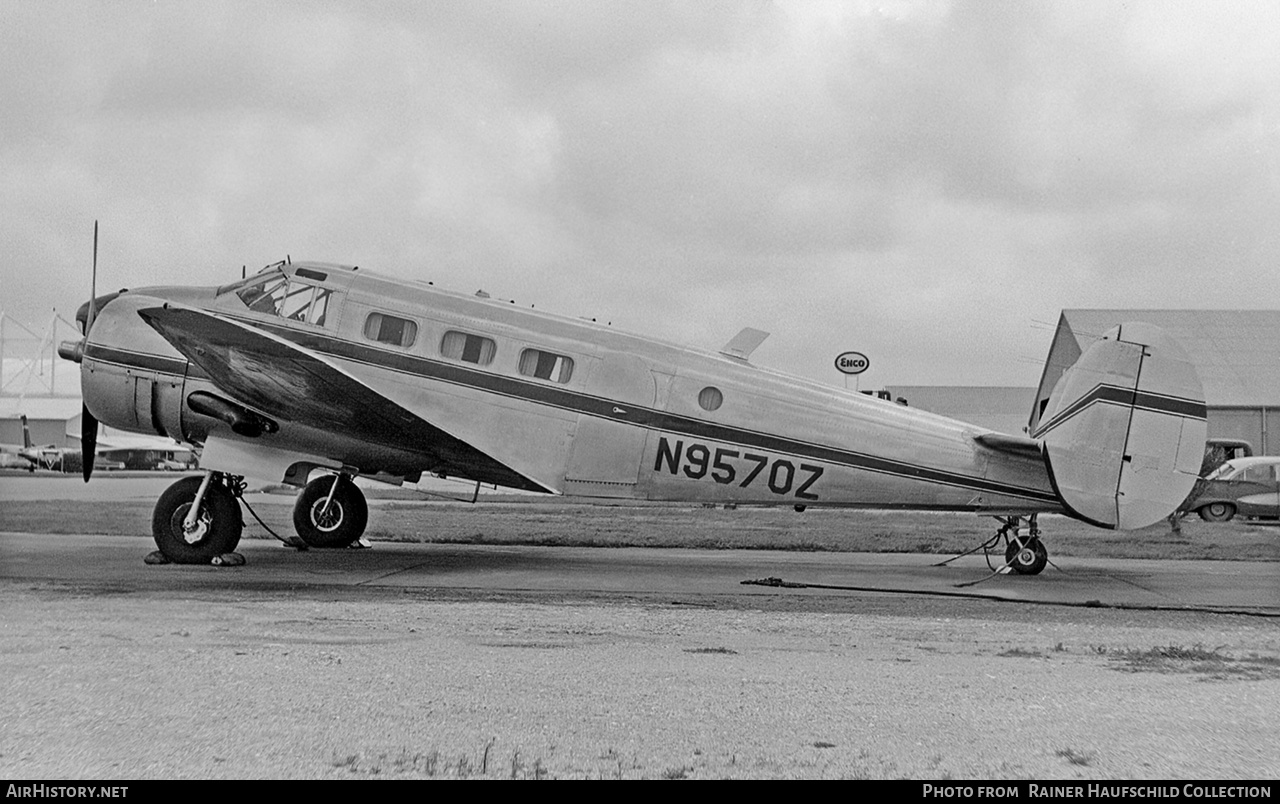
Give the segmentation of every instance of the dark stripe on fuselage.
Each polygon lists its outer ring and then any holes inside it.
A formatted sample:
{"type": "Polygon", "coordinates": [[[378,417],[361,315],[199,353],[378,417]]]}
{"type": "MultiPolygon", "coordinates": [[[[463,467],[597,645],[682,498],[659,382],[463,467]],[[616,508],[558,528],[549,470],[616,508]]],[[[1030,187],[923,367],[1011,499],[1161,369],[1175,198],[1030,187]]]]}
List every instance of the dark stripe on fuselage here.
{"type": "MultiPolygon", "coordinates": [[[[151,371],[161,374],[182,378],[188,374],[188,361],[182,357],[169,357],[89,343],[86,347],[84,357],[98,362],[135,370],[151,371]]],[[[198,370],[193,365],[192,369],[198,370]]]]}
{"type": "Polygon", "coordinates": [[[1038,438],[1076,416],[1094,404],[1111,404],[1186,418],[1204,420],[1207,415],[1206,404],[1202,401],[1167,395],[1156,394],[1108,384],[1100,384],[1045,423],[1032,434],[1032,438],[1038,438]]]}
{"type": "Polygon", "coordinates": [[[619,421],[654,430],[800,456],[864,470],[958,487],[1054,503],[1060,502],[1053,492],[1008,484],[732,426],[708,422],[655,409],[465,367],[420,356],[401,353],[253,319],[234,317],[240,323],[269,332],[322,355],[421,378],[425,378],[613,421],[619,421]],[[614,408],[622,408],[626,413],[614,414],[614,408]]]}

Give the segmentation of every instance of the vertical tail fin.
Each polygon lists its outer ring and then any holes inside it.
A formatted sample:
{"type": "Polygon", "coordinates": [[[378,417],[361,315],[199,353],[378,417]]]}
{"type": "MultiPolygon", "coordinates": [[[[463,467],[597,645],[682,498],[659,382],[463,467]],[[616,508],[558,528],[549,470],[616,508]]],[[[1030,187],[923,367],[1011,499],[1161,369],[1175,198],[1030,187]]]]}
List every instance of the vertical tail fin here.
{"type": "Polygon", "coordinates": [[[28,424],[27,416],[24,414],[20,416],[23,434],[23,441],[24,449],[29,449],[33,447],[33,445],[28,424]]]}
{"type": "Polygon", "coordinates": [[[1151,324],[1129,323],[1112,330],[1091,346],[1057,383],[1033,437],[1043,439],[1045,459],[1054,489],[1070,514],[1100,527],[1131,530],[1152,524],[1175,510],[1193,488],[1203,454],[1207,430],[1203,390],[1195,370],[1183,349],[1161,329],[1151,324]]]}

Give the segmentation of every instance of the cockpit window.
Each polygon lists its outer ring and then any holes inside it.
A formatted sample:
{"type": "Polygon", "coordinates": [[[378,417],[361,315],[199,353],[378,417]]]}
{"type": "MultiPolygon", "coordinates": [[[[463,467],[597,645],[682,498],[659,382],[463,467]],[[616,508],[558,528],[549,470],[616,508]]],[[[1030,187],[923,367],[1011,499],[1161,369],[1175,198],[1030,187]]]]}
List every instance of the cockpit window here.
{"type": "Polygon", "coordinates": [[[276,274],[248,284],[235,293],[251,311],[277,315],[285,319],[323,326],[332,294],[330,289],[309,283],[286,275],[276,274]]]}

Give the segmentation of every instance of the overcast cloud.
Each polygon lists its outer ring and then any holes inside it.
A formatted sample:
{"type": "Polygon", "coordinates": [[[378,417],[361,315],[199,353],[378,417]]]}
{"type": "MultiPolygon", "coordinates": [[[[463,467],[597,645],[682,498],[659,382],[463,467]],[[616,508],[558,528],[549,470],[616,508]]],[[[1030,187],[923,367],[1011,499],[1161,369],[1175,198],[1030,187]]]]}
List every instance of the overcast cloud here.
{"type": "Polygon", "coordinates": [[[1060,309],[1076,307],[1275,308],[1280,298],[1280,6],[1272,2],[639,2],[0,2],[0,237],[0,310],[39,327],[54,306],[68,315],[87,297],[93,220],[101,220],[99,290],[171,283],[218,284],[282,258],[334,261],[604,320],[620,328],[717,349],[744,325],[772,331],[755,362],[838,385],[834,354],[854,348],[872,356],[862,388],[890,384],[1035,384],[1060,309]]]}

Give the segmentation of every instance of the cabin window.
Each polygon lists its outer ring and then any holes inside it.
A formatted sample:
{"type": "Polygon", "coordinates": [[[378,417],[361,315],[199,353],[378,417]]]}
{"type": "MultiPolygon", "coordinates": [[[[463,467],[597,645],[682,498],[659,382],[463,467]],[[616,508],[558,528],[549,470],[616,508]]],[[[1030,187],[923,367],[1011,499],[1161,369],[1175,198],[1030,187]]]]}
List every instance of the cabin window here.
{"type": "Polygon", "coordinates": [[[373,340],[395,346],[408,348],[416,341],[417,324],[413,321],[382,313],[374,312],[367,317],[364,329],[365,336],[373,340]]]}
{"type": "Polygon", "coordinates": [[[482,336],[456,331],[447,331],[444,336],[441,345],[441,354],[447,358],[486,366],[492,362],[496,350],[496,346],[493,340],[482,336]]]}
{"type": "Polygon", "coordinates": [[[521,354],[518,369],[522,375],[563,383],[568,383],[571,377],[574,365],[573,360],[568,357],[536,349],[525,349],[521,354]]]}
{"type": "Polygon", "coordinates": [[[250,284],[237,291],[237,295],[251,311],[278,316],[285,319],[323,326],[332,294],[331,290],[284,275],[274,275],[262,281],[250,284]]]}
{"type": "Polygon", "coordinates": [[[711,412],[719,409],[723,402],[723,395],[720,390],[714,387],[708,386],[701,391],[698,397],[698,404],[705,410],[711,412]]]}

